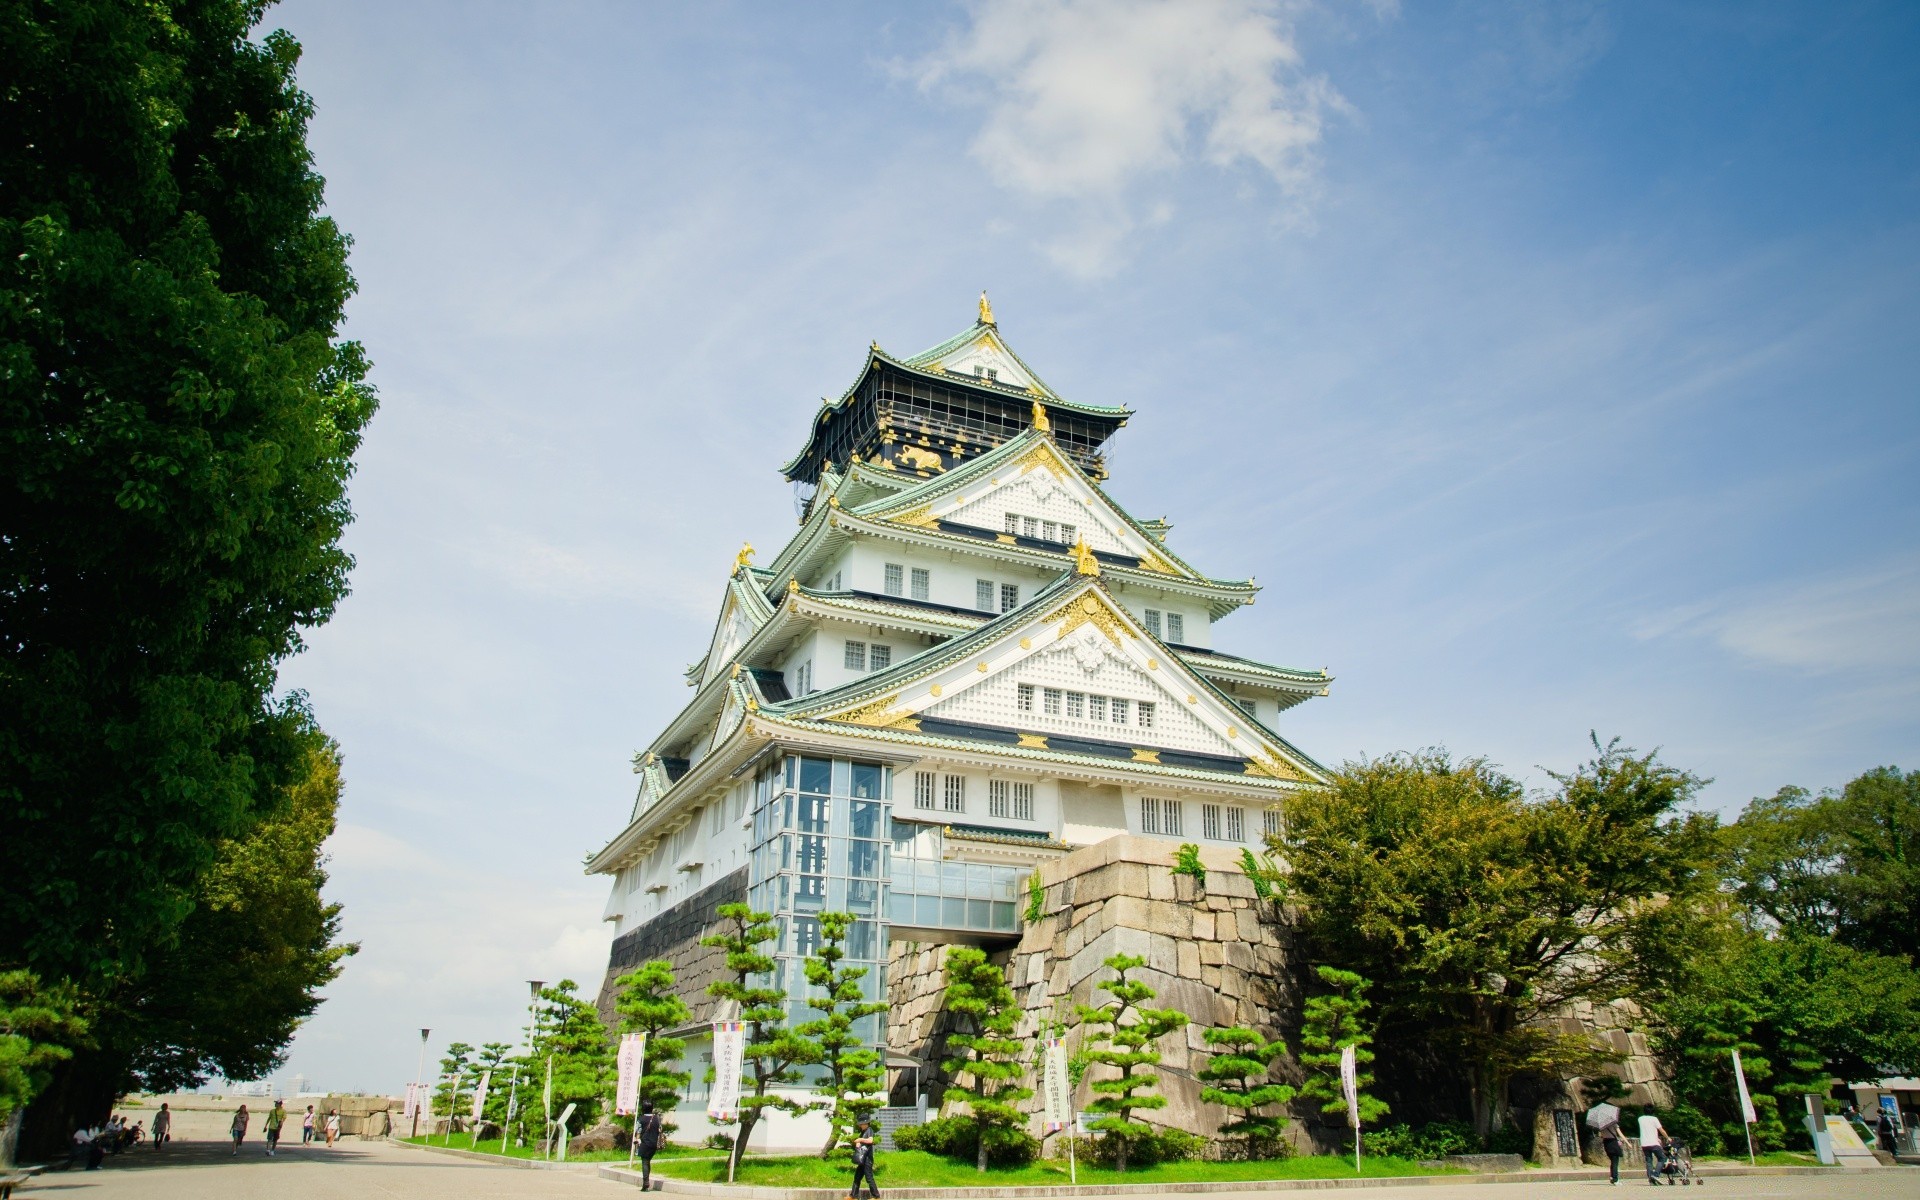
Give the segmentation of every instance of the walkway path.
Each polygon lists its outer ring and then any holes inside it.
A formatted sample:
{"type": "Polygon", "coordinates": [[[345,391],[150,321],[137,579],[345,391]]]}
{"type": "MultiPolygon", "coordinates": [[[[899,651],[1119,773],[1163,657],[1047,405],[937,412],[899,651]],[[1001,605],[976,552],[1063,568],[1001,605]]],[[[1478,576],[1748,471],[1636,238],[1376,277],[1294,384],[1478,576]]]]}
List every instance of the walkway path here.
{"type": "MultiPolygon", "coordinates": [[[[236,1159],[223,1143],[176,1143],[163,1152],[133,1151],[111,1158],[99,1172],[60,1172],[44,1175],[16,1193],[18,1200],[322,1200],[639,1200],[640,1193],[631,1186],[603,1179],[591,1170],[535,1170],[505,1167],[369,1141],[346,1140],[334,1149],[283,1145],[280,1155],[268,1159],[259,1140],[251,1138],[236,1159]]],[[[1280,1200],[1318,1196],[1365,1200],[1600,1200],[1601,1196],[1646,1195],[1644,1180],[1625,1181],[1613,1190],[1598,1173],[1594,1179],[1562,1183],[1396,1186],[1352,1190],[1215,1192],[1204,1200],[1280,1200]]],[[[1920,1170],[1904,1168],[1823,1178],[1803,1175],[1712,1178],[1703,1200],[1920,1200],[1920,1170]]]]}
{"type": "Polygon", "coordinates": [[[263,1142],[251,1133],[236,1158],[225,1143],[176,1141],[160,1152],[144,1148],[110,1157],[99,1171],[64,1171],[42,1175],[14,1193],[17,1200],[321,1200],[638,1200],[639,1190],[600,1178],[591,1170],[537,1170],[506,1167],[404,1148],[377,1141],[343,1140],[330,1151],[322,1145],[301,1147],[296,1128],[293,1145],[283,1142],[277,1156],[266,1157],[263,1142]]]}

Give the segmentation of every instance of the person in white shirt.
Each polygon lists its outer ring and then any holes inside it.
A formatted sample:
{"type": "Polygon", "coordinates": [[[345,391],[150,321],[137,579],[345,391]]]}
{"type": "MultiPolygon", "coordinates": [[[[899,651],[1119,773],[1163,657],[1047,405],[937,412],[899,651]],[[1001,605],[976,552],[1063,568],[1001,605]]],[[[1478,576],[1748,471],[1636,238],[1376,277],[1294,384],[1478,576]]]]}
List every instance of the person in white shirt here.
{"type": "Polygon", "coordinates": [[[1661,1182],[1661,1173],[1667,1158],[1667,1148],[1670,1143],[1669,1135],[1656,1115],[1644,1114],[1639,1119],[1640,1146],[1649,1183],[1658,1186],[1661,1182]]]}

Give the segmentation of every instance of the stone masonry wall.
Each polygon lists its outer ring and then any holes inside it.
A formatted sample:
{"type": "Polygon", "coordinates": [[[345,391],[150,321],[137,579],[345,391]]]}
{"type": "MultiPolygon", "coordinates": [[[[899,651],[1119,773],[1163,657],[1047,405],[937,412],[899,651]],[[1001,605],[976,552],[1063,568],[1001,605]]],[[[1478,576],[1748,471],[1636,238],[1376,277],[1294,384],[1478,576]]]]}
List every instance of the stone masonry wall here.
{"type": "MultiPolygon", "coordinates": [[[[1080,850],[1039,868],[1045,894],[1042,919],[1028,926],[1012,955],[1011,983],[1026,1013],[1023,1029],[1037,1029],[1042,1020],[1069,1017],[1075,1004],[1099,1004],[1109,998],[1095,986],[1112,975],[1103,962],[1114,954],[1138,955],[1148,964],[1130,976],[1156,990],[1155,1006],[1179,1009],[1192,1019],[1188,1027],[1161,1042],[1160,1091],[1168,1106],[1141,1114],[1145,1121],[1212,1137],[1227,1116],[1219,1106],[1202,1102],[1196,1073],[1206,1060],[1204,1029],[1245,1024],[1269,1036],[1297,1022],[1298,997],[1292,994],[1284,928],[1261,915],[1270,906],[1257,899],[1234,854],[1224,848],[1201,847],[1201,862],[1209,870],[1205,884],[1173,872],[1175,845],[1156,840],[1122,835],[1080,850]]],[[[1094,1096],[1084,1079],[1075,1102],[1083,1108],[1094,1096]]]]}
{"type": "Polygon", "coordinates": [[[694,1021],[709,1021],[715,1002],[705,991],[725,970],[725,952],[699,944],[702,938],[719,931],[718,908],[724,904],[745,901],[747,870],[743,867],[668,909],[614,941],[596,1005],[602,1020],[611,1031],[618,1026],[614,1006],[617,978],[650,959],[664,959],[674,968],[676,992],[692,1011],[694,1021]]]}
{"type": "MultiPolygon", "coordinates": [[[[1107,1001],[1095,985],[1111,977],[1103,962],[1114,954],[1138,955],[1148,964],[1132,976],[1156,990],[1154,1005],[1188,1013],[1190,1026],[1162,1041],[1159,1090],[1167,1107],[1139,1114],[1147,1122],[1213,1138],[1228,1115],[1218,1106],[1201,1102],[1196,1074],[1207,1058],[1204,1030],[1243,1024],[1298,1051],[1302,1001],[1290,932],[1242,873],[1237,855],[1225,848],[1201,846],[1206,883],[1173,873],[1175,846],[1156,840],[1121,835],[1039,866],[1044,893],[1041,920],[1027,924],[1017,945],[999,954],[1024,1015],[1019,1034],[1032,1037],[1045,1020],[1070,1020],[1073,1006],[1107,1001]]],[[[888,979],[889,1049],[922,1059],[925,1090],[936,1101],[944,1089],[945,1030],[940,1007],[945,946],[900,944],[892,948],[888,979]]],[[[1632,1102],[1671,1102],[1656,1072],[1633,1004],[1581,1004],[1554,1020],[1555,1027],[1597,1036],[1620,1053],[1617,1071],[1633,1087],[1632,1102]]],[[[1301,1152],[1336,1150],[1344,1130],[1326,1126],[1296,1104],[1287,1134],[1301,1152]]],[[[1563,1085],[1538,1101],[1540,1128],[1551,1126],[1551,1109],[1573,1102],[1563,1085]]],[[[913,1104],[913,1074],[909,1069],[892,1075],[892,1103],[913,1104]]],[[[1278,1077],[1299,1084],[1298,1065],[1284,1059],[1278,1077]]],[[[1084,1079],[1075,1100],[1082,1109],[1094,1096],[1084,1079]]],[[[1040,1098],[1028,1105],[1039,1133],[1040,1098]]],[[[1537,1113],[1515,1111],[1525,1126],[1537,1113]]]]}

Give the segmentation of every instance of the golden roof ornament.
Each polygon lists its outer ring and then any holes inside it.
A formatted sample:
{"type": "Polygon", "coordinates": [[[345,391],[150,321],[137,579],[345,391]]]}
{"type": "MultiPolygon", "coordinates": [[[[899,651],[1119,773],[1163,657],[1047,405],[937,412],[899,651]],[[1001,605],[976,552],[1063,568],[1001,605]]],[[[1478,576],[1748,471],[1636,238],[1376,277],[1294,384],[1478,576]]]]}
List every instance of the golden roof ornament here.
{"type": "Polygon", "coordinates": [[[1075,560],[1077,573],[1082,576],[1097,577],[1101,574],[1099,563],[1093,552],[1087,545],[1084,539],[1079,539],[1069,550],[1075,560]]]}
{"type": "Polygon", "coordinates": [[[756,551],[751,543],[743,543],[742,547],[736,556],[736,570],[749,566],[756,551]]]}
{"type": "Polygon", "coordinates": [[[1032,426],[1035,431],[1048,435],[1051,431],[1051,425],[1043,404],[1037,400],[1032,404],[1032,426]]]}
{"type": "Polygon", "coordinates": [[[978,321],[981,325],[996,326],[996,321],[986,292],[984,288],[980,295],[978,307],[979,311],[978,321]]]}

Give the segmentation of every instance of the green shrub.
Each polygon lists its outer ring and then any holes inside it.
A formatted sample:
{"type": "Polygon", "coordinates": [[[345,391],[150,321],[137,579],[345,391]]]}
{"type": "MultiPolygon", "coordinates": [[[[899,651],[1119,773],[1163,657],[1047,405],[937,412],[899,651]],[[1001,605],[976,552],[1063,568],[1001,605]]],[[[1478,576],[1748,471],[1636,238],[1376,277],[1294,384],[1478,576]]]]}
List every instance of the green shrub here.
{"type": "Polygon", "coordinates": [[[1415,1161],[1435,1160],[1451,1155],[1480,1153],[1483,1145],[1470,1125],[1464,1122],[1436,1121],[1414,1128],[1406,1124],[1396,1124],[1366,1134],[1364,1144],[1367,1152],[1415,1161]]]}
{"type": "Polygon", "coordinates": [[[1036,870],[1027,877],[1028,899],[1025,915],[1026,921],[1030,924],[1039,922],[1045,914],[1045,889],[1036,870]]]}
{"type": "Polygon", "coordinates": [[[1524,1158],[1531,1157],[1534,1146],[1532,1132],[1512,1126],[1504,1126],[1491,1134],[1485,1141],[1485,1153],[1516,1154],[1524,1158]]]}
{"type": "MultiPolygon", "coordinates": [[[[1203,1157],[1210,1144],[1208,1139],[1179,1130],[1156,1130],[1148,1134],[1127,1138],[1127,1161],[1129,1169],[1164,1162],[1183,1161],[1203,1157]]],[[[1091,1139],[1075,1139],[1076,1154],[1087,1162],[1112,1168],[1117,1162],[1117,1138],[1102,1137],[1091,1139]]]]}
{"type": "MultiPolygon", "coordinates": [[[[935,1118],[917,1126],[906,1126],[895,1130],[892,1136],[893,1145],[898,1149],[920,1151],[972,1164],[976,1161],[980,1135],[976,1124],[970,1116],[955,1115],[935,1118]]],[[[1022,1129],[995,1129],[988,1138],[987,1159],[990,1166],[1007,1168],[1027,1166],[1038,1159],[1040,1142],[1022,1129]]]]}
{"type": "Polygon", "coordinates": [[[1203,888],[1206,880],[1206,870],[1199,857],[1199,848],[1197,844],[1187,843],[1178,847],[1174,866],[1172,870],[1173,874],[1193,877],[1203,888]]]}
{"type": "Polygon", "coordinates": [[[731,1152],[734,1142],[734,1138],[732,1134],[723,1131],[710,1134],[703,1143],[706,1148],[722,1151],[731,1152]]]}

